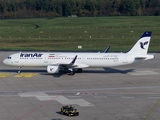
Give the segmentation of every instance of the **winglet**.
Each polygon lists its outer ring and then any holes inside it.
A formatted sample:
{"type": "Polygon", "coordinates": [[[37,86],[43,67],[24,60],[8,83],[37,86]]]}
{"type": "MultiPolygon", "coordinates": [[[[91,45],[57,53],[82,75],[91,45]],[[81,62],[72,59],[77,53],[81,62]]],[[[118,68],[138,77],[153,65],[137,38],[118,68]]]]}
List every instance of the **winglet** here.
{"type": "Polygon", "coordinates": [[[109,45],[105,51],[103,52],[106,53],[109,51],[110,47],[109,45]]]}
{"type": "Polygon", "coordinates": [[[77,58],[77,54],[75,57],[70,64],[74,64],[77,58]]]}

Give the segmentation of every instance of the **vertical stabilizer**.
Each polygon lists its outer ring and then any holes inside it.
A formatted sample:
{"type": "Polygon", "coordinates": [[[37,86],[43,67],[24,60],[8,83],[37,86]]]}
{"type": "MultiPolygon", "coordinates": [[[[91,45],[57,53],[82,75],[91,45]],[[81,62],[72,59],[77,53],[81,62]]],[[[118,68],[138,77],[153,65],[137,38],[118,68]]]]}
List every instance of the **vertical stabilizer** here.
{"type": "Polygon", "coordinates": [[[132,48],[128,53],[129,54],[147,54],[150,42],[152,32],[148,31],[144,32],[143,34],[132,48]]]}

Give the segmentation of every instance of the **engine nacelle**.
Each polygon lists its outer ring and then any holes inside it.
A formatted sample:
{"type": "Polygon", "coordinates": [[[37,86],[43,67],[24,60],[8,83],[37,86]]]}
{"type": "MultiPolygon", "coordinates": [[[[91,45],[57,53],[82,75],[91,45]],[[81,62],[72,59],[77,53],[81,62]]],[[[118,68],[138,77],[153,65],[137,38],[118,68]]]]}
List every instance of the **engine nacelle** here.
{"type": "Polygon", "coordinates": [[[51,74],[55,73],[59,73],[59,66],[53,66],[49,65],[48,67],[47,65],[47,72],[49,73],[53,73],[51,74]]]}

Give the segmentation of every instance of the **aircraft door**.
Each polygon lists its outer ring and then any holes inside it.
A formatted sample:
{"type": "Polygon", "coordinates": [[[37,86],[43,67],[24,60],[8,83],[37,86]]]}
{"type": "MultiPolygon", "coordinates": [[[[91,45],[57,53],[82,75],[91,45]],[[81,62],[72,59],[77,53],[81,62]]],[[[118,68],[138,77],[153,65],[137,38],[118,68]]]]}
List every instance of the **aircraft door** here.
{"type": "Polygon", "coordinates": [[[123,63],[128,63],[127,60],[127,55],[124,55],[123,58],[123,63]]]}
{"type": "Polygon", "coordinates": [[[48,61],[48,57],[46,56],[44,56],[44,63],[46,63],[47,65],[48,61]]]}
{"type": "Polygon", "coordinates": [[[18,65],[19,61],[19,55],[16,55],[15,59],[14,57],[13,60],[14,58],[14,63],[17,63],[18,65]]]}
{"type": "Polygon", "coordinates": [[[85,56],[82,56],[82,62],[85,62],[85,56]]]}

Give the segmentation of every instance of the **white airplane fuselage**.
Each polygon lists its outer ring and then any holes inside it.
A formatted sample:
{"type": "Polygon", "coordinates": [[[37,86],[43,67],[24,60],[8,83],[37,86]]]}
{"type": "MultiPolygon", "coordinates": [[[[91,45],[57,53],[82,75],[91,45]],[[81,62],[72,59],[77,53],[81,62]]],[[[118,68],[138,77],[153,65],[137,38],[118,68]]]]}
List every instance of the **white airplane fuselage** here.
{"type": "MultiPolygon", "coordinates": [[[[18,53],[12,54],[10,57],[13,59],[8,59],[3,61],[4,63],[8,65],[22,67],[29,66],[36,67],[36,66],[40,67],[44,67],[50,65],[54,63],[64,63],[68,64],[69,63],[73,60],[76,55],[78,56],[76,61],[75,64],[75,65],[77,64],[78,65],[74,68],[96,67],[108,67],[119,66],[124,65],[131,64],[134,62],[139,61],[142,59],[137,60],[134,58],[138,57],[138,55],[128,55],[125,53],[57,53],[51,53],[53,52],[48,53],[28,52],[24,52],[22,53],[18,53]]],[[[149,58],[149,55],[143,55],[139,56],[141,57],[149,58]]]]}

